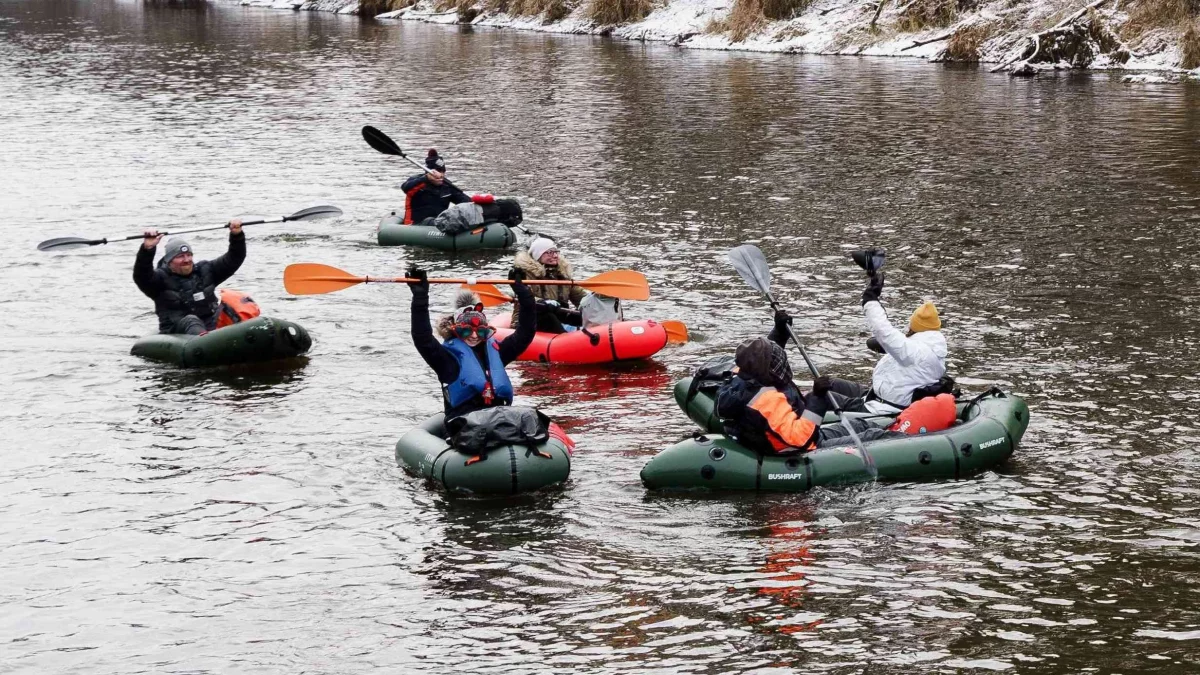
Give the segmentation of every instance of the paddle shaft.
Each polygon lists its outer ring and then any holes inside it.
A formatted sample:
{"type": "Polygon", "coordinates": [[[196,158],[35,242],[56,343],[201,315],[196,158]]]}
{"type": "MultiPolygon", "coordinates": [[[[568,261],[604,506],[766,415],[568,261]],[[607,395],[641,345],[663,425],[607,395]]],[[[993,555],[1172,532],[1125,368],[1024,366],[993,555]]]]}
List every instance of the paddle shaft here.
{"type": "MultiPolygon", "coordinates": [[[[359,283],[417,283],[421,280],[411,278],[401,277],[394,278],[388,277],[365,277],[323,276],[306,276],[307,281],[343,281],[359,283]]],[[[512,284],[514,280],[506,279],[479,279],[457,278],[440,278],[436,279],[426,279],[429,284],[488,284],[492,285],[501,284],[512,284]]],[[[569,280],[536,280],[532,279],[521,281],[527,285],[545,285],[576,286],[587,287],[587,280],[580,282],[569,280]]]]}
{"type": "MultiPolygon", "coordinates": [[[[226,229],[230,228],[228,223],[220,226],[212,226],[174,231],[160,231],[158,234],[162,236],[186,234],[190,233],[226,229]]],[[[277,223],[287,221],[287,217],[273,217],[271,218],[246,221],[241,223],[242,227],[259,224],[268,223],[277,223]]],[[[142,239],[145,235],[134,235],[124,238],[124,240],[142,239]]]]}

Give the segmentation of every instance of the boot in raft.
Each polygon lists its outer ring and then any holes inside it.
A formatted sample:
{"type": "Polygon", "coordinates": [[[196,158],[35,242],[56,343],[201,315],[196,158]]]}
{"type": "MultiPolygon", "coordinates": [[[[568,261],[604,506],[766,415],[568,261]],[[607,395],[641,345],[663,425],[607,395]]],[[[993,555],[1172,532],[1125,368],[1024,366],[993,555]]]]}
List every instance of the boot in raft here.
{"type": "MultiPolygon", "coordinates": [[[[562,333],[537,332],[531,345],[516,358],[520,361],[578,365],[605,363],[649,358],[667,345],[667,330],[660,324],[652,320],[636,320],[611,323],[562,333]]],[[[491,324],[496,330],[496,338],[501,340],[515,332],[510,328],[512,315],[506,314],[496,318],[491,324]]]]}
{"type": "Polygon", "coordinates": [[[440,412],[409,431],[397,442],[395,451],[398,464],[408,473],[425,478],[441,488],[451,492],[477,495],[504,496],[531,492],[564,482],[569,476],[571,460],[567,445],[553,434],[546,442],[536,446],[508,445],[488,450],[483,459],[478,460],[451,447],[445,438],[444,415],[440,412]]]}
{"type": "Polygon", "coordinates": [[[482,249],[503,249],[512,246],[517,238],[509,227],[500,222],[486,223],[469,232],[453,235],[447,235],[433,226],[403,224],[401,216],[393,212],[381,220],[377,232],[378,243],[382,246],[416,246],[455,252],[482,249]]]}
{"type": "Polygon", "coordinates": [[[262,316],[214,330],[200,336],[180,334],[151,334],[137,340],[130,351],[133,355],[186,368],[200,368],[265,362],[296,357],[305,354],[311,346],[311,338],[305,328],[289,321],[262,316]]]}
{"type": "MultiPolygon", "coordinates": [[[[670,446],[649,461],[640,474],[646,489],[691,489],[802,492],[816,487],[872,481],[856,447],[848,437],[843,444],[794,455],[761,455],[720,434],[709,432],[670,446]]],[[[958,422],[947,430],[923,434],[888,437],[864,442],[864,448],[875,461],[879,480],[904,481],[964,478],[993,468],[1013,454],[1028,424],[1029,412],[1024,400],[994,389],[972,401],[958,403],[958,422]]],[[[712,395],[700,391],[687,402],[687,415],[706,428],[714,423],[712,395]]],[[[678,401],[681,388],[686,396],[689,378],[675,387],[678,401]]]]}

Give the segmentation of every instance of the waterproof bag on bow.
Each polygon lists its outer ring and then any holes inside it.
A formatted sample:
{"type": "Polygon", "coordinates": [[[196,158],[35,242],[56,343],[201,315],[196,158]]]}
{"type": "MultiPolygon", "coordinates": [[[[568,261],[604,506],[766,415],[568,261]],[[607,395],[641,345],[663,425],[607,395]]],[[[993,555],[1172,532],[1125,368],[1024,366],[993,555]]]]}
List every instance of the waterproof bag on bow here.
{"type": "Polygon", "coordinates": [[[464,454],[481,455],[491,449],[511,445],[537,446],[549,440],[550,419],[536,409],[524,407],[499,406],[474,411],[465,415],[452,418],[445,423],[450,445],[464,454]]]}

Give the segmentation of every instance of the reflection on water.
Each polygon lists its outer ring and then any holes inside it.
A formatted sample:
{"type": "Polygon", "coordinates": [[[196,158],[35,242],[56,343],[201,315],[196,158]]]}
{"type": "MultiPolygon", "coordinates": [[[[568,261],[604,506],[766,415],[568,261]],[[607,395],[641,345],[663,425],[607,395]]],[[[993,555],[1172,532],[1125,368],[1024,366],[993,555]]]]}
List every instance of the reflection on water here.
{"type": "MultiPolygon", "coordinates": [[[[918,62],[693,52],[602,39],[364,21],[349,16],[257,10],[228,5],[52,1],[0,3],[0,156],[4,157],[5,264],[0,266],[0,373],[7,385],[0,426],[10,439],[0,472],[4,574],[3,663],[17,672],[356,672],[377,667],[404,672],[968,672],[1194,672],[1198,660],[1196,471],[1197,265],[1190,259],[1200,188],[1200,88],[1126,85],[1105,75],[1016,79],[918,62]],[[441,406],[439,385],[410,346],[407,288],[370,284],[323,296],[288,297],[279,281],[286,263],[318,260],[358,274],[395,275],[413,261],[437,274],[504,274],[510,253],[445,254],[374,246],[378,218],[397,206],[408,169],[362,144],[361,125],[375,124],[413,151],[437,145],[461,187],[521,198],[529,227],[554,235],[582,277],[620,267],[646,272],[654,299],[627,307],[631,316],[685,320],[696,339],[643,363],[604,368],[513,365],[521,396],[561,422],[579,442],[566,488],[514,501],[463,500],[434,493],[395,467],[395,439],[441,406]],[[769,312],[724,262],[729,247],[755,241],[771,260],[776,291],[821,370],[866,381],[872,364],[858,307],[862,280],[845,251],[873,244],[890,250],[885,302],[898,322],[925,296],[937,300],[951,345],[952,371],[973,391],[998,383],[1027,398],[1034,415],[1022,449],[1001,471],[955,483],[863,486],[798,495],[646,495],[636,475],[651,454],[694,430],[670,398],[672,382],[706,359],[768,329],[769,312]],[[189,372],[142,362],[127,352],[155,321],[129,278],[136,242],[48,256],[33,247],[51,235],[124,236],[147,227],[220,223],[239,213],[281,214],[322,201],[344,207],[343,219],[249,230],[249,259],[230,284],[253,293],[266,312],[301,322],[315,337],[310,359],[275,371],[189,372]]],[[[224,250],[215,232],[192,237],[201,258],[224,250]]],[[[454,289],[433,290],[434,312],[449,311],[454,289]]]]}

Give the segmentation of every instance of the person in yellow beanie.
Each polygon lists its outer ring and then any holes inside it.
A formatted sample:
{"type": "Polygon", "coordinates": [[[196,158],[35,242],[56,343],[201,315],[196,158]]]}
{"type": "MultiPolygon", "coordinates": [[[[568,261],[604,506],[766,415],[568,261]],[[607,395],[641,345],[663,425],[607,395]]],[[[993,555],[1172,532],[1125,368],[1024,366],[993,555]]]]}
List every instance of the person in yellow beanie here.
{"type": "Polygon", "coordinates": [[[884,275],[881,270],[870,275],[870,280],[862,295],[863,311],[872,336],[868,343],[869,348],[884,354],[873,371],[871,387],[865,394],[864,410],[879,414],[898,412],[912,403],[915,390],[937,385],[946,373],[947,342],[941,331],[941,320],[935,304],[929,301],[923,303],[910,315],[907,334],[903,333],[890,323],[880,300],[884,283],[884,275]]]}
{"type": "Polygon", "coordinates": [[[932,301],[926,301],[915,310],[910,317],[909,322],[909,335],[924,331],[939,331],[941,327],[940,317],[935,305],[932,301]]]}

